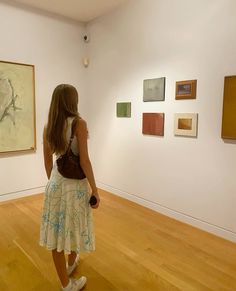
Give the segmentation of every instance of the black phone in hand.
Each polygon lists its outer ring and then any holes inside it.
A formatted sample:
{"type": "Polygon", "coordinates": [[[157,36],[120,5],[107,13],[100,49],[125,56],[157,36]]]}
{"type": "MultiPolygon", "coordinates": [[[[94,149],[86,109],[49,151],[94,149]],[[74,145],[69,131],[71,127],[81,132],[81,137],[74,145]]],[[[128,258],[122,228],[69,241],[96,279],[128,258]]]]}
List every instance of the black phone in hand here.
{"type": "Polygon", "coordinates": [[[90,198],[89,203],[92,207],[93,206],[97,204],[97,200],[96,196],[92,195],[90,198]]]}

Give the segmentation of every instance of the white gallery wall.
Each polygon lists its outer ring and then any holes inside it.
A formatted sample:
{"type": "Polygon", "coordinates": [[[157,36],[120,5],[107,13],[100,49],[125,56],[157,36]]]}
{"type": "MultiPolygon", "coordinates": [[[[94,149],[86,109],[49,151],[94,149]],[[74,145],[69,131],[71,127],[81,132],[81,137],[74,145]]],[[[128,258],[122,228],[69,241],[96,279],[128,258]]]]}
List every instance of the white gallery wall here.
{"type": "Polygon", "coordinates": [[[84,26],[49,14],[43,14],[38,11],[27,9],[23,6],[13,6],[0,1],[0,60],[7,61],[30,64],[35,65],[35,87],[37,148],[36,152],[21,154],[5,154],[0,156],[0,200],[15,198],[20,196],[43,192],[47,180],[44,168],[42,150],[42,134],[44,125],[46,121],[52,92],[56,85],[60,83],[70,83],[76,86],[80,92],[81,100],[81,111],[85,111],[84,80],[84,68],[81,61],[84,56],[84,44],[82,40],[82,35],[84,30],[84,26]]]}
{"type": "Polygon", "coordinates": [[[90,124],[90,145],[91,155],[97,180],[100,187],[154,209],[158,211],[236,242],[236,142],[221,140],[221,128],[224,76],[236,74],[236,0],[131,0],[113,13],[94,21],[87,26],[91,39],[86,49],[90,60],[90,65],[86,72],[87,107],[90,124]],[[174,113],[199,113],[198,138],[177,137],[173,135],[174,113]],[[142,102],[143,79],[166,77],[166,86],[165,101],[157,102],[142,102]],[[142,112],[156,112],[165,113],[165,130],[164,137],[147,136],[142,134],[142,112]],[[197,100],[175,100],[175,81],[197,79],[197,100]],[[132,102],[132,118],[116,118],[116,102],[132,102]]]}

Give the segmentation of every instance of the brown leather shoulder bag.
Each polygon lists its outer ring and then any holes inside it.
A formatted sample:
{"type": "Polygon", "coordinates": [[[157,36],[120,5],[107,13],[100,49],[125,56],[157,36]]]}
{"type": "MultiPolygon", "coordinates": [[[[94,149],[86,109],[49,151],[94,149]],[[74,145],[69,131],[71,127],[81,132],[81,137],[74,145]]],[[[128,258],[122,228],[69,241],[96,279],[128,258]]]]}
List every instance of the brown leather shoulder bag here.
{"type": "Polygon", "coordinates": [[[69,144],[66,153],[60,156],[56,161],[57,163],[58,171],[63,177],[71,179],[81,179],[79,180],[86,178],[86,177],[83,170],[80,165],[80,159],[79,155],[75,155],[72,151],[71,149],[72,139],[73,141],[75,131],[76,123],[78,120],[78,118],[74,118],[71,128],[71,134],[69,144]]]}

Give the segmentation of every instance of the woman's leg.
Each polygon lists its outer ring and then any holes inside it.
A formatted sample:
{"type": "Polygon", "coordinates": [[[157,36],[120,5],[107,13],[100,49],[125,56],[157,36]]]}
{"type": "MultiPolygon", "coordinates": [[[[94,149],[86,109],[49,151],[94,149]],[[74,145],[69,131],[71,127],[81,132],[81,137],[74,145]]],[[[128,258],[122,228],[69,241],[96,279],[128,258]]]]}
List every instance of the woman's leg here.
{"type": "Polygon", "coordinates": [[[77,253],[73,251],[72,250],[71,254],[68,255],[68,265],[71,266],[73,265],[77,256],[77,253]]]}
{"type": "Polygon", "coordinates": [[[65,287],[69,284],[69,278],[67,274],[66,268],[66,264],[64,252],[65,251],[59,252],[58,253],[56,249],[52,251],[53,260],[56,268],[57,273],[61,282],[62,286],[65,287]]]}

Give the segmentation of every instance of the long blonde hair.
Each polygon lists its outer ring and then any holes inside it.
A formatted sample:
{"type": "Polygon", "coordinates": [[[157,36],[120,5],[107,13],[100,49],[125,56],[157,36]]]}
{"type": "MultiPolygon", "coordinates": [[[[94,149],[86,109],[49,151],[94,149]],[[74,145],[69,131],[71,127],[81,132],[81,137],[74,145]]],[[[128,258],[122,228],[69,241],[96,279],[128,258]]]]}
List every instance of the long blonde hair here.
{"type": "Polygon", "coordinates": [[[60,154],[64,153],[66,151],[67,145],[65,126],[67,125],[66,121],[68,117],[74,117],[78,116],[78,93],[75,87],[71,85],[67,84],[60,84],[55,88],[53,93],[48,116],[48,121],[46,129],[46,138],[48,142],[53,153],[60,154]]]}

